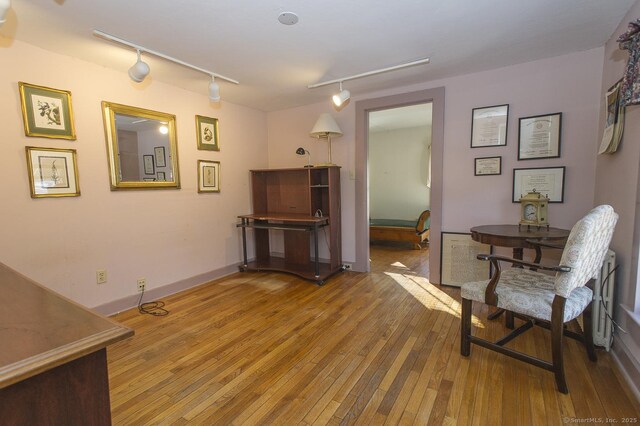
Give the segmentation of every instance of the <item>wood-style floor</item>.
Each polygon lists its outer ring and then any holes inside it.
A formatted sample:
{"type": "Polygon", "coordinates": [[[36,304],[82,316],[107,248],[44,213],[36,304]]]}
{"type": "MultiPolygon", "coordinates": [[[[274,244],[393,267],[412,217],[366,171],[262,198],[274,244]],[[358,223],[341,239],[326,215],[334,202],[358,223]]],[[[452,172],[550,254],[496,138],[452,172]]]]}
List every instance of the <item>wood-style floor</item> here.
{"type": "MultiPolygon", "coordinates": [[[[329,280],[322,288],[286,274],[239,273],[165,299],[170,316],[154,317],[130,310],[114,318],[135,329],[136,337],[109,347],[108,353],[113,423],[121,425],[158,424],[390,424],[559,425],[587,419],[616,419],[618,423],[639,418],[639,406],[613,364],[609,354],[599,349],[597,363],[590,363],[582,346],[567,338],[565,357],[569,395],[557,393],[553,374],[473,345],[470,358],[459,356],[460,300],[459,289],[434,286],[427,279],[427,250],[408,250],[380,246],[372,248],[372,274],[345,272],[329,280]]],[[[547,331],[536,328],[508,345],[550,359],[547,331]]],[[[487,308],[474,303],[474,335],[496,338],[506,331],[502,321],[486,321],[487,308]]]]}

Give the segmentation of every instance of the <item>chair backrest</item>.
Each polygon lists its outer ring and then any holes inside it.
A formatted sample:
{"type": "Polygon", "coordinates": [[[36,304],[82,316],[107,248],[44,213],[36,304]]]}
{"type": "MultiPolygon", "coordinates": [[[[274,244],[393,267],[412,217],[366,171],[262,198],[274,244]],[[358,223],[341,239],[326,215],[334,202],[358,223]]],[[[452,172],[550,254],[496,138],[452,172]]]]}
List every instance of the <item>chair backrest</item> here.
{"type": "Polygon", "coordinates": [[[557,273],[555,281],[555,293],[566,298],[575,288],[583,286],[592,278],[597,278],[603,261],[608,249],[618,217],[611,206],[601,205],[593,209],[573,226],[563,252],[560,264],[571,267],[571,272],[557,273]]]}

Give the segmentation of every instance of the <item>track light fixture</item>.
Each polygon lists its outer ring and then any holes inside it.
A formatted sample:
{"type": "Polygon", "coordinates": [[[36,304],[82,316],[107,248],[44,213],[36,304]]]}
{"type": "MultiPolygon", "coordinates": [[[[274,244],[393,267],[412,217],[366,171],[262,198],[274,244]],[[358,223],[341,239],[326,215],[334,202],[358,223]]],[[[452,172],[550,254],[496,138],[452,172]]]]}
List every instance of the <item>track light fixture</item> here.
{"type": "Polygon", "coordinates": [[[0,26],[4,24],[6,21],[6,16],[11,6],[11,4],[10,0],[0,0],[0,26]]]}
{"type": "Polygon", "coordinates": [[[392,71],[418,65],[427,64],[430,62],[430,58],[424,58],[419,60],[414,61],[385,68],[375,70],[363,73],[341,78],[309,85],[307,87],[311,89],[337,83],[340,83],[340,93],[331,97],[334,103],[338,108],[345,103],[350,97],[350,91],[342,89],[342,82],[378,74],[392,71]]]}
{"type": "MultiPolygon", "coordinates": [[[[156,51],[152,50],[98,30],[94,30],[93,33],[96,36],[106,40],[130,47],[136,50],[138,55],[138,61],[129,70],[129,75],[132,80],[138,82],[142,82],[149,72],[149,66],[141,60],[141,53],[150,54],[206,74],[212,77],[208,87],[209,97],[212,101],[216,102],[220,101],[219,86],[215,78],[221,79],[234,84],[239,84],[238,81],[199,67],[190,64],[156,51]]],[[[0,0],[0,18],[2,18],[2,6],[4,2],[8,2],[10,0],[0,0]]]]}
{"type": "Polygon", "coordinates": [[[220,89],[218,83],[215,82],[215,76],[211,74],[211,82],[210,82],[208,87],[209,95],[209,99],[213,102],[219,102],[220,100],[220,89]]]}
{"type": "Polygon", "coordinates": [[[347,89],[343,90],[342,84],[341,80],[339,84],[340,92],[332,97],[333,102],[336,107],[340,107],[341,106],[350,99],[350,93],[347,89]]]}
{"type": "Polygon", "coordinates": [[[141,56],[141,52],[138,48],[137,53],[137,60],[135,64],[131,67],[129,69],[128,73],[130,78],[135,82],[139,83],[143,81],[150,72],[150,68],[148,64],[142,61],[141,56]]]}

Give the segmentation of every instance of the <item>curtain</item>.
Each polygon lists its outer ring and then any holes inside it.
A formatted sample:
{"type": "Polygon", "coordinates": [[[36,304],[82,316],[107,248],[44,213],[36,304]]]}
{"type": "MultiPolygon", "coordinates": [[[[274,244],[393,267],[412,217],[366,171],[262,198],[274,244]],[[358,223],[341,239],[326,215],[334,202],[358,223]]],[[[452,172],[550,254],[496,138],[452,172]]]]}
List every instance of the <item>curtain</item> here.
{"type": "Polygon", "coordinates": [[[628,26],[628,30],[617,39],[620,44],[620,48],[629,51],[629,56],[625,73],[622,80],[622,84],[620,90],[620,99],[621,107],[632,105],[640,104],[640,18],[634,22],[630,22],[628,26]]]}

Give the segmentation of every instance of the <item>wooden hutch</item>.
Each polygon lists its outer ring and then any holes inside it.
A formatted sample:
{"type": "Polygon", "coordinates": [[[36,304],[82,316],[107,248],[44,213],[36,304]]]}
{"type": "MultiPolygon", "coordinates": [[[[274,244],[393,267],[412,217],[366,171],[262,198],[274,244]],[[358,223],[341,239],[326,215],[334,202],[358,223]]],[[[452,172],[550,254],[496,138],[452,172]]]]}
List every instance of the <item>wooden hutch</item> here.
{"type": "Polygon", "coordinates": [[[343,269],[341,253],[340,169],[337,165],[321,167],[251,170],[253,214],[240,215],[241,223],[236,225],[242,229],[243,245],[243,262],[240,271],[280,271],[294,274],[322,285],[327,278],[343,269]],[[273,256],[269,234],[274,230],[283,231],[284,253],[283,257],[273,256]],[[255,260],[250,262],[247,258],[246,228],[253,228],[255,243],[255,260]],[[326,237],[329,254],[329,259],[319,259],[319,241],[322,236],[326,237]]]}

